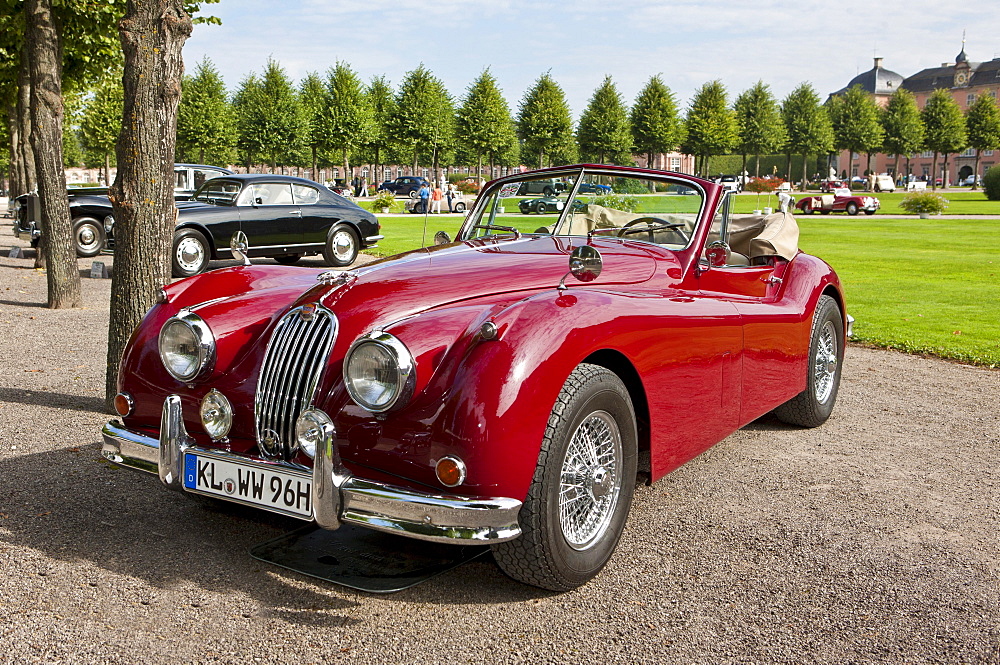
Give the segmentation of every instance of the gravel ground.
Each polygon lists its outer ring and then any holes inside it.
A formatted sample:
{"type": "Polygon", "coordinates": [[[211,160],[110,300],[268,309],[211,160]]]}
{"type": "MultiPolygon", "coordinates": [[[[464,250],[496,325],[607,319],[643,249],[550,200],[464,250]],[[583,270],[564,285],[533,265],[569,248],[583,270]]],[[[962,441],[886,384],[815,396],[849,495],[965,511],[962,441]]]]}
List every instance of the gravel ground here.
{"type": "Polygon", "coordinates": [[[247,555],[248,548],[299,524],[252,511],[215,511],[162,488],[155,477],[110,467],[99,458],[109,280],[83,279],[85,308],[71,311],[46,310],[45,278],[28,259],[0,259],[0,662],[137,663],[183,662],[544,663],[1000,663],[1000,552],[998,506],[1000,494],[1000,372],[860,347],[850,347],[838,406],[828,424],[806,432],[766,418],[751,424],[652,486],[639,486],[622,545],[603,574],[579,590],[558,595],[523,586],[506,578],[487,557],[390,597],[366,595],[262,564],[247,555]]]}

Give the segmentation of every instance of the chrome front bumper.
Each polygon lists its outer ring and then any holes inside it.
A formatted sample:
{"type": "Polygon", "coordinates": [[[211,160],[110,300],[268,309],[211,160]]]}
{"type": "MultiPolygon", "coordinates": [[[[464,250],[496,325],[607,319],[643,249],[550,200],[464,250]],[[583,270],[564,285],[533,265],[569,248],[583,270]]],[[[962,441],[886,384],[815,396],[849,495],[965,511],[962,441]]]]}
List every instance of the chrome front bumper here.
{"type": "MultiPolygon", "coordinates": [[[[285,472],[312,478],[312,519],[322,528],[335,529],[344,522],[418,539],[456,544],[469,542],[494,543],[510,540],[521,534],[517,519],[522,502],[511,498],[473,498],[451,495],[438,495],[353,477],[342,465],[332,435],[324,441],[310,470],[279,462],[262,462],[220,451],[196,447],[184,428],[179,397],[172,395],[164,402],[159,440],[127,429],[118,421],[109,421],[102,430],[104,441],[102,456],[115,464],[156,474],[168,488],[187,491],[182,482],[185,453],[194,453],[263,468],[277,468],[285,472]]],[[[273,509],[255,504],[247,504],[267,511],[273,509]]]]}

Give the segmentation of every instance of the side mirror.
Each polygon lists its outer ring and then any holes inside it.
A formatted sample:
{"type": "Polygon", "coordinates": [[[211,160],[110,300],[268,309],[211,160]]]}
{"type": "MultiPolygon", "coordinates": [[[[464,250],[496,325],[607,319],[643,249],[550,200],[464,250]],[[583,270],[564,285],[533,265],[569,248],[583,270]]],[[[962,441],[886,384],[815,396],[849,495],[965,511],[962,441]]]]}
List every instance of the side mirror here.
{"type": "Polygon", "coordinates": [[[242,260],[244,266],[250,266],[251,262],[248,256],[248,252],[249,246],[247,237],[243,231],[237,231],[231,236],[230,248],[235,259],[242,260]]]}
{"type": "Polygon", "coordinates": [[[592,282],[602,273],[603,261],[601,254],[597,249],[589,245],[584,245],[574,248],[569,259],[569,271],[560,281],[557,287],[558,291],[563,291],[567,288],[565,284],[566,276],[571,274],[578,280],[582,282],[592,282]]]}
{"type": "Polygon", "coordinates": [[[448,233],[444,231],[438,231],[434,236],[434,245],[441,245],[448,244],[452,241],[448,233]]]}
{"type": "Polygon", "coordinates": [[[710,267],[721,267],[727,265],[731,252],[730,246],[723,241],[720,240],[711,242],[706,248],[705,255],[710,267]]]}

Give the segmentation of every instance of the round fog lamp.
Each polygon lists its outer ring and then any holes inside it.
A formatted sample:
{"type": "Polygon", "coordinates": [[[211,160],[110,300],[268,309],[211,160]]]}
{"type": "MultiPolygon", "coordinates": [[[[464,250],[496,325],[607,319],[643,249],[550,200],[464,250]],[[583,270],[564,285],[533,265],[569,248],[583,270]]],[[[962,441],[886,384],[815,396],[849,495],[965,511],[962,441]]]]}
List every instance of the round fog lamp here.
{"type": "Polygon", "coordinates": [[[116,412],[123,417],[127,416],[131,413],[134,403],[132,398],[128,393],[122,392],[116,395],[114,399],[114,407],[116,412]]]}
{"type": "Polygon", "coordinates": [[[435,468],[436,475],[439,481],[444,485],[448,487],[454,487],[460,485],[465,481],[467,473],[466,466],[462,460],[453,456],[446,456],[438,461],[435,468]]]}
{"type": "Polygon", "coordinates": [[[216,389],[212,389],[202,400],[200,408],[200,413],[203,426],[206,432],[212,439],[217,441],[226,437],[230,430],[232,423],[232,408],[227,398],[216,389]]]}
{"type": "Polygon", "coordinates": [[[317,452],[327,439],[333,441],[335,430],[332,420],[322,410],[310,408],[302,412],[296,421],[295,428],[296,440],[300,449],[309,457],[315,459],[317,452]]]}

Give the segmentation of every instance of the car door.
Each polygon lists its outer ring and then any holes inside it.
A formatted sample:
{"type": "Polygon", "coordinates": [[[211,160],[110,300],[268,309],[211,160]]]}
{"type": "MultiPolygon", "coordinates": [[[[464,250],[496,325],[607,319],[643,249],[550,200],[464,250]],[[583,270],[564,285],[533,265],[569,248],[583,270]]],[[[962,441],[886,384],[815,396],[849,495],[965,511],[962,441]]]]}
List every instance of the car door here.
{"type": "Polygon", "coordinates": [[[300,212],[299,226],[301,234],[301,242],[305,244],[322,245],[326,240],[327,234],[333,223],[332,206],[322,200],[320,190],[307,184],[293,183],[292,188],[295,204],[299,206],[300,212]]]}
{"type": "Polygon", "coordinates": [[[286,246],[302,244],[303,240],[300,206],[295,204],[290,182],[264,182],[250,182],[242,192],[238,203],[241,229],[247,236],[251,255],[262,256],[277,252],[281,253],[286,246]]]}

